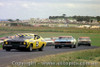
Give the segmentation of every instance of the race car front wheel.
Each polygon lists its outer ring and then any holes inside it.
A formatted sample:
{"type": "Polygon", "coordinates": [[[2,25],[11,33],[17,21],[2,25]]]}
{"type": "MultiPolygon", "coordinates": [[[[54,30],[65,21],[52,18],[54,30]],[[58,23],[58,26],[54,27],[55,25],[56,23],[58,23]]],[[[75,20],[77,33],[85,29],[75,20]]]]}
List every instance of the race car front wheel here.
{"type": "Polygon", "coordinates": [[[59,46],[59,48],[62,48],[62,46],[59,46]]]}
{"type": "Polygon", "coordinates": [[[55,49],[59,48],[57,47],[59,46],[55,45],[55,49]]]}
{"type": "Polygon", "coordinates": [[[75,44],[73,48],[76,48],[78,46],[76,45],[75,44]]]}
{"type": "Polygon", "coordinates": [[[6,49],[6,51],[10,51],[12,49],[6,49]]]}
{"type": "Polygon", "coordinates": [[[32,49],[33,47],[34,46],[30,45],[28,49],[30,52],[34,49],[32,49]]]}

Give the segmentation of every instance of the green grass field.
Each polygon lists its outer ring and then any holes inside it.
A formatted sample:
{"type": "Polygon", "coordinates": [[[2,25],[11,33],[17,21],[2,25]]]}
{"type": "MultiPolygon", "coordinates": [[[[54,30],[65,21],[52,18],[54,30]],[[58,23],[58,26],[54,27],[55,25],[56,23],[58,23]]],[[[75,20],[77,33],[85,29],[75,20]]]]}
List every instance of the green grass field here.
{"type": "Polygon", "coordinates": [[[74,33],[100,33],[100,29],[89,29],[83,28],[85,29],[77,28],[72,28],[58,27],[35,27],[29,26],[31,27],[27,26],[18,26],[16,27],[0,27],[0,32],[5,31],[6,32],[10,31],[8,32],[61,32],[74,33]]]}
{"type": "Polygon", "coordinates": [[[0,44],[0,48],[2,48],[2,44],[0,44]]]}
{"type": "Polygon", "coordinates": [[[25,26],[27,27],[0,27],[0,37],[8,36],[18,33],[32,33],[37,34],[43,37],[49,37],[64,36],[68,36],[66,35],[70,36],[68,35],[75,37],[77,39],[79,38],[77,37],[84,36],[89,36],[90,37],[92,41],[92,45],[96,46],[100,46],[100,40],[99,42],[100,36],[100,29],[85,29],[71,28],[61,28],[63,27],[59,28],[57,26],[57,28],[43,27],[29,27],[25,26]]]}

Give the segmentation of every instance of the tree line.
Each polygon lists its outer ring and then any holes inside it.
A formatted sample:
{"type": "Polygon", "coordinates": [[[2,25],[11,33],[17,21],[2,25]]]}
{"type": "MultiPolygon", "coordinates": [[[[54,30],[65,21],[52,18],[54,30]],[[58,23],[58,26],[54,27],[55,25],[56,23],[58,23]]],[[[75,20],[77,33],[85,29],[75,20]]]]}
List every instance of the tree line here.
{"type": "Polygon", "coordinates": [[[97,20],[97,22],[100,22],[100,16],[95,16],[97,17],[91,16],[72,16],[72,18],[77,20],[78,21],[82,21],[93,22],[93,20],[97,20]]]}
{"type": "Polygon", "coordinates": [[[12,22],[16,21],[19,22],[21,20],[17,19],[15,20],[11,19],[8,19],[8,21],[12,22]]]}
{"type": "Polygon", "coordinates": [[[100,16],[95,16],[97,17],[91,16],[71,16],[67,17],[63,16],[49,16],[49,19],[74,19],[78,21],[82,21],[93,22],[93,20],[97,20],[97,22],[100,22],[100,16]]]}

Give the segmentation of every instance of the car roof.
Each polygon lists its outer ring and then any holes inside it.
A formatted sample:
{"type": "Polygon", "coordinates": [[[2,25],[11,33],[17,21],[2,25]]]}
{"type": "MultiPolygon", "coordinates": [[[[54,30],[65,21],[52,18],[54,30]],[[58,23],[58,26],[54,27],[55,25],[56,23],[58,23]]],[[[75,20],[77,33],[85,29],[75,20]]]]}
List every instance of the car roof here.
{"type": "Polygon", "coordinates": [[[71,36],[59,36],[62,37],[73,37],[71,36]]]}
{"type": "Polygon", "coordinates": [[[20,34],[15,34],[20,36],[22,35],[27,36],[34,36],[36,34],[28,33],[18,33],[20,34]]]}
{"type": "Polygon", "coordinates": [[[78,37],[81,38],[91,38],[89,37],[78,37]]]}

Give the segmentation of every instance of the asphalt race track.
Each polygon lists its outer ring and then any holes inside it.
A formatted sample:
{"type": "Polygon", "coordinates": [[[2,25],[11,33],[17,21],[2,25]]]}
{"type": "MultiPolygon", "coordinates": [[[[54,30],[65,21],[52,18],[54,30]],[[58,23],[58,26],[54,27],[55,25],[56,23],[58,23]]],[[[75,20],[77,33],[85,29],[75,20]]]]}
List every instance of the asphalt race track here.
{"type": "Polygon", "coordinates": [[[60,53],[64,52],[77,51],[81,50],[90,49],[99,48],[95,46],[88,47],[90,46],[82,46],[75,48],[67,48],[69,47],[55,49],[54,46],[46,46],[43,51],[33,50],[35,51],[30,52],[24,51],[12,50],[9,52],[8,52],[4,50],[0,50],[0,67],[5,67],[10,64],[12,64],[12,61],[16,61],[19,62],[23,60],[32,59],[30,58],[34,59],[34,58],[47,55],[60,53]]]}

